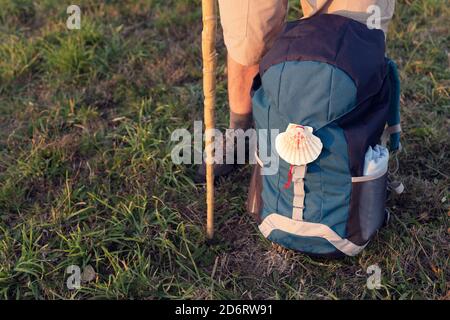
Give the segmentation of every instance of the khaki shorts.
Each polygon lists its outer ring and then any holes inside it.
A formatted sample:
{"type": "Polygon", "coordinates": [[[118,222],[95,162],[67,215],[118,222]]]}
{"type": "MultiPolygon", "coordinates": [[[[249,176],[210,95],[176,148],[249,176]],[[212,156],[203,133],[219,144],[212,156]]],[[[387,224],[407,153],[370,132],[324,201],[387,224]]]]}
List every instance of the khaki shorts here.
{"type": "MultiPolygon", "coordinates": [[[[257,64],[265,53],[271,46],[277,34],[282,29],[286,15],[288,6],[288,0],[219,0],[219,7],[222,27],[224,32],[224,40],[230,57],[237,62],[247,66],[257,64]]],[[[318,13],[331,13],[341,15],[358,21],[365,24],[371,24],[371,27],[379,28],[386,32],[395,8],[395,0],[300,0],[305,19],[318,13]],[[375,21],[374,17],[379,17],[375,21]]]]}

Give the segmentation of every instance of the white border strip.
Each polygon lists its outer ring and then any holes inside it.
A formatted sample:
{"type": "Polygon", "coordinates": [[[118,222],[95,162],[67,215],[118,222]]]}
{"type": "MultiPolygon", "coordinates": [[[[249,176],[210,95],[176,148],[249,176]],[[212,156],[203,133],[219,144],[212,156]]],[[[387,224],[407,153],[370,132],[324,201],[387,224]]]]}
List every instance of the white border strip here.
{"type": "Polygon", "coordinates": [[[388,168],[387,167],[382,171],[374,175],[363,176],[357,177],[352,177],[352,182],[354,183],[365,182],[375,180],[380,178],[384,176],[387,172],[388,168]]]}
{"type": "Polygon", "coordinates": [[[329,227],[327,225],[302,221],[296,221],[279,214],[273,213],[265,218],[263,222],[259,225],[259,229],[266,238],[268,237],[273,230],[280,230],[294,235],[306,237],[318,237],[326,239],[328,241],[340,251],[349,256],[354,256],[364,249],[367,244],[363,246],[359,246],[346,239],[341,238],[338,234],[329,227]]]}
{"type": "Polygon", "coordinates": [[[295,166],[293,170],[292,181],[294,185],[293,196],[294,194],[293,200],[293,204],[292,219],[300,221],[303,220],[304,200],[305,196],[304,185],[304,179],[306,172],[306,165],[301,166],[295,166]]]}

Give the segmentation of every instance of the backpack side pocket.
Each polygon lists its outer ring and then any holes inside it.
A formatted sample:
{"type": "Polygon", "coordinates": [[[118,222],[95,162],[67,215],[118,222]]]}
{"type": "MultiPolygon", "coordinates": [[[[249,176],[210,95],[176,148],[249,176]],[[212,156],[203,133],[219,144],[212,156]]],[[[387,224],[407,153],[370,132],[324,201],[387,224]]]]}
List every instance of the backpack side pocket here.
{"type": "Polygon", "coordinates": [[[385,219],[385,206],[387,190],[387,173],[385,173],[369,176],[356,177],[352,178],[352,190],[350,204],[350,218],[347,227],[347,238],[356,244],[360,245],[364,245],[374,236],[378,229],[382,227],[385,219]]]}

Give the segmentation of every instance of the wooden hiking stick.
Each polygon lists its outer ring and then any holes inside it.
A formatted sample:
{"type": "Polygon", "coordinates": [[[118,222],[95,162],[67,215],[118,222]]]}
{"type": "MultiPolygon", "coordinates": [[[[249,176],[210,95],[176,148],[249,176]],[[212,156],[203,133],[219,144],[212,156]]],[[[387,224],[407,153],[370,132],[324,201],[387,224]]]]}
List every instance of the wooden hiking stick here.
{"type": "Polygon", "coordinates": [[[214,235],[214,192],[213,143],[215,122],[214,115],[215,103],[216,77],[215,79],[217,60],[217,56],[215,48],[216,32],[216,0],[202,0],[202,17],[203,22],[202,41],[203,75],[204,109],[205,135],[206,167],[206,192],[207,214],[206,233],[208,239],[212,239],[214,235]]]}

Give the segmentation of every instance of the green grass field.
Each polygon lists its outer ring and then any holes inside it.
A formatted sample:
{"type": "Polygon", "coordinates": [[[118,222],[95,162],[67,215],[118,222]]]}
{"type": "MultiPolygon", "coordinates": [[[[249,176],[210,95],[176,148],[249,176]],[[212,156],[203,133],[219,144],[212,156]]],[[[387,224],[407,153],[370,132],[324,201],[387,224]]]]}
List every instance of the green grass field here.
{"type": "MultiPolygon", "coordinates": [[[[449,44],[450,6],[447,0],[399,0],[388,39],[388,53],[399,65],[403,85],[402,100],[403,151],[400,155],[397,177],[406,185],[406,192],[387,203],[393,215],[388,227],[383,229],[360,256],[339,260],[312,259],[304,255],[277,249],[261,236],[254,221],[244,211],[250,167],[244,168],[218,185],[216,209],[217,243],[205,245],[205,187],[193,183],[194,166],[176,166],[171,161],[170,133],[177,128],[192,129],[194,120],[202,120],[201,54],[200,50],[201,12],[199,0],[171,0],[97,1],[77,1],[82,10],[81,30],[67,30],[66,25],[68,3],[54,0],[0,0],[0,298],[5,299],[93,299],[97,298],[180,299],[450,299],[449,252],[449,182],[450,172],[449,139],[450,71],[449,44]],[[84,282],[79,290],[67,290],[65,269],[70,265],[92,266],[96,272],[95,279],[84,282]],[[367,267],[377,263],[382,271],[382,289],[367,290],[367,267]]],[[[221,128],[227,125],[225,50],[219,35],[220,62],[219,66],[217,120],[221,128]]],[[[291,1],[290,20],[298,17],[297,1],[291,1]]]]}

